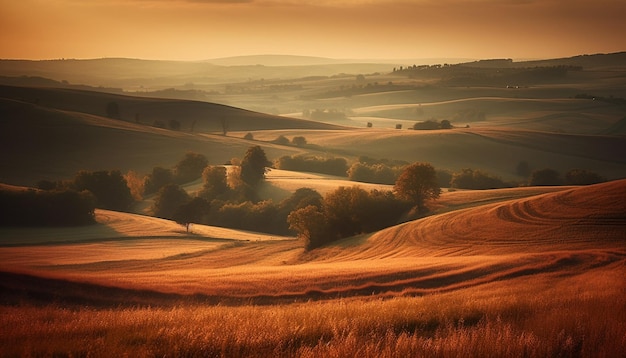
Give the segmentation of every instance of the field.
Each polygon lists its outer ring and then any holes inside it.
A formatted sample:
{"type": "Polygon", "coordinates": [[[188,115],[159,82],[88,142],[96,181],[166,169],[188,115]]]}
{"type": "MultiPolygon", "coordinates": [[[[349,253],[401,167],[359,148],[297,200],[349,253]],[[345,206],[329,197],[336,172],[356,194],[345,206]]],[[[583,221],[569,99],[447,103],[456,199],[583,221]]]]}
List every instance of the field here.
{"type": "MultiPolygon", "coordinates": [[[[214,166],[242,156],[248,147],[259,144],[272,160],[289,154],[344,158],[351,164],[360,157],[430,163],[436,168],[455,172],[463,168],[479,169],[520,185],[505,189],[444,191],[438,199],[428,203],[429,215],[375,232],[349,237],[307,252],[299,238],[195,224],[188,233],[180,224],[147,215],[155,196],[147,196],[128,213],[96,209],[96,225],[53,228],[0,227],[0,356],[13,356],[366,357],[620,357],[626,344],[626,173],[623,95],[623,68],[590,60],[592,65],[563,79],[510,88],[494,85],[450,86],[425,78],[377,72],[353,88],[354,76],[321,74],[317,77],[269,78],[273,72],[296,77],[297,68],[257,68],[267,79],[241,79],[237,66],[224,68],[224,77],[210,83],[196,82],[199,89],[228,105],[134,94],[139,84],[103,67],[102,83],[88,82],[95,62],[75,64],[74,78],[90,85],[123,86],[125,93],[70,86],[0,85],[1,188],[15,190],[36,185],[37,181],[69,179],[79,169],[148,172],[155,166],[171,167],[188,151],[203,153],[214,166]],[[608,181],[588,186],[528,186],[514,170],[519,161],[527,161],[533,169],[552,168],[562,172],[578,167],[602,174],[608,181]],[[454,129],[407,130],[416,120],[451,119],[454,129]],[[347,115],[339,119],[313,120],[304,116],[303,109],[342,109],[347,115]],[[277,144],[277,137],[305,136],[307,145],[277,144]],[[118,102],[121,118],[111,118],[107,105],[118,102]],[[155,127],[154,121],[168,123],[175,118],[182,128],[155,127]],[[221,82],[230,84],[230,91],[216,92],[221,82]],[[574,97],[590,91],[599,99],[574,97]],[[283,108],[267,110],[272,103],[283,108]]],[[[279,202],[301,187],[313,188],[324,196],[341,186],[358,185],[366,189],[391,190],[393,186],[349,181],[346,177],[271,169],[258,189],[259,199],[279,202]]],[[[160,67],[169,74],[143,88],[155,91],[187,78],[173,62],[160,67]]],[[[52,62],[37,71],[57,80],[70,75],[52,62]]],[[[0,63],[0,75],[21,76],[20,63],[0,63]]],[[[201,179],[182,186],[192,195],[202,188],[201,179]]],[[[118,67],[140,72],[135,62],[116,62],[118,67]]],[[[341,65],[313,66],[308,71],[332,71],[341,65]]],[[[157,63],[138,66],[145,72],[157,63]]],[[[358,68],[380,71],[374,66],[358,68]]]]}

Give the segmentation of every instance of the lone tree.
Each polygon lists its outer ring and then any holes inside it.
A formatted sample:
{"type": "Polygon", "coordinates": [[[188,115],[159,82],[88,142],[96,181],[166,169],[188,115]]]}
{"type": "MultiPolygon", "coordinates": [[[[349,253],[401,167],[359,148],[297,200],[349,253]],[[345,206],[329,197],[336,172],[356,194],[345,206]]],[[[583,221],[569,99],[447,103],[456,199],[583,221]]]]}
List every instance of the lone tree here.
{"type": "Polygon", "coordinates": [[[394,190],[398,198],[411,202],[416,206],[419,212],[423,212],[425,208],[425,201],[431,199],[435,199],[439,197],[441,190],[438,183],[436,171],[432,165],[428,163],[414,163],[404,169],[394,185],[394,190]]]}
{"type": "Polygon", "coordinates": [[[190,224],[194,223],[198,223],[203,221],[204,216],[208,214],[210,209],[210,204],[204,199],[199,197],[195,197],[190,201],[181,205],[174,211],[173,215],[173,219],[179,224],[185,226],[187,234],[189,232],[190,224]]]}
{"type": "Polygon", "coordinates": [[[271,165],[267,158],[265,153],[260,146],[253,146],[248,149],[241,163],[241,170],[240,177],[243,182],[251,186],[255,186],[264,178],[267,166],[271,165]]]}

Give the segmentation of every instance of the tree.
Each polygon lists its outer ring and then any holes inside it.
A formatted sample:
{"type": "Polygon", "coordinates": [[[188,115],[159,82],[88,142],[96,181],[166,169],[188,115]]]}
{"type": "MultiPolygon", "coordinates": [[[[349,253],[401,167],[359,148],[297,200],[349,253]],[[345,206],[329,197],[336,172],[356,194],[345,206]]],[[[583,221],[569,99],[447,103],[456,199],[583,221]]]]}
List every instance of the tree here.
{"type": "Polygon", "coordinates": [[[210,208],[210,204],[205,199],[198,197],[194,197],[194,198],[178,207],[173,213],[172,218],[179,224],[185,226],[187,234],[189,233],[190,223],[198,223],[203,221],[205,215],[209,214],[210,208]]]}
{"type": "Polygon", "coordinates": [[[241,171],[240,176],[242,181],[247,184],[254,187],[264,178],[267,166],[271,165],[267,158],[265,153],[260,146],[253,146],[248,149],[241,163],[241,171]]]}
{"type": "Polygon", "coordinates": [[[145,188],[145,177],[141,176],[137,173],[135,171],[129,170],[124,176],[132,196],[136,201],[142,201],[145,188]]]}
{"type": "Polygon", "coordinates": [[[295,136],[292,140],[292,144],[296,146],[301,147],[305,146],[307,143],[307,141],[305,137],[301,136],[295,136]]]}
{"type": "Polygon", "coordinates": [[[394,185],[394,190],[397,196],[401,199],[406,200],[416,205],[419,212],[423,212],[425,208],[425,200],[434,199],[438,198],[441,192],[437,179],[436,171],[432,165],[428,163],[414,163],[405,168],[394,185]]]}
{"type": "Polygon", "coordinates": [[[534,186],[544,186],[561,185],[562,183],[559,172],[553,169],[545,168],[547,169],[542,169],[534,171],[531,175],[530,182],[529,180],[529,185],[534,186]]]}
{"type": "Polygon", "coordinates": [[[223,136],[226,136],[229,129],[229,125],[227,120],[224,118],[223,118],[220,120],[222,131],[223,136]]]}
{"type": "Polygon", "coordinates": [[[443,129],[452,129],[453,127],[450,121],[446,119],[445,119],[440,122],[440,128],[443,129]]]}
{"type": "Polygon", "coordinates": [[[174,213],[183,205],[190,201],[190,198],[186,191],[175,184],[167,184],[159,190],[152,208],[153,214],[158,217],[170,219],[174,218],[174,213]]]}
{"type": "Polygon", "coordinates": [[[315,248],[320,247],[329,242],[332,241],[328,232],[326,218],[322,211],[317,207],[313,205],[310,205],[294,211],[290,213],[287,219],[290,229],[295,231],[298,233],[298,237],[304,240],[304,246],[305,250],[311,250],[315,248]]]}
{"type": "Polygon", "coordinates": [[[106,111],[107,117],[114,119],[121,119],[121,117],[119,105],[117,102],[112,101],[112,102],[107,103],[106,107],[106,111]]]}
{"type": "Polygon", "coordinates": [[[289,139],[282,135],[281,135],[272,141],[271,142],[275,144],[284,145],[289,145],[290,143],[289,139]]]}
{"type": "Polygon", "coordinates": [[[208,200],[219,199],[226,199],[230,190],[227,181],[227,169],[223,166],[207,166],[202,173],[203,180],[204,184],[202,189],[198,195],[208,200]]]}
{"type": "Polygon", "coordinates": [[[480,170],[475,170],[470,168],[466,168],[458,172],[453,174],[450,183],[451,187],[466,189],[474,189],[479,190],[488,189],[503,188],[509,186],[502,179],[488,174],[480,170]]]}
{"type": "Polygon", "coordinates": [[[177,163],[174,168],[176,177],[176,181],[179,183],[185,183],[190,182],[197,179],[201,177],[204,169],[208,164],[208,159],[203,155],[198,153],[192,152],[187,152],[182,160],[177,163]]]}
{"type": "Polygon", "coordinates": [[[180,130],[181,126],[180,122],[177,120],[176,120],[173,119],[169,121],[169,128],[173,130],[178,131],[180,130]]]}
{"type": "Polygon", "coordinates": [[[72,186],[78,191],[88,190],[95,196],[97,201],[96,206],[101,208],[122,211],[127,209],[133,201],[131,193],[126,180],[117,169],[112,171],[81,171],[76,174],[72,186]]]}

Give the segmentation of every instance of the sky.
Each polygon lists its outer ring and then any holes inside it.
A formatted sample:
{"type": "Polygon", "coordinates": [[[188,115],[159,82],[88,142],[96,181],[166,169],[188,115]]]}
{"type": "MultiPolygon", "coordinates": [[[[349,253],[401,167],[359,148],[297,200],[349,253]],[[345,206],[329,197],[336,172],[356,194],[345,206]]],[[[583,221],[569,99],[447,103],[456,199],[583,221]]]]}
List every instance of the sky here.
{"type": "Polygon", "coordinates": [[[124,57],[130,58],[174,60],[201,60],[233,56],[265,54],[282,54],[327,57],[341,59],[494,58],[531,59],[565,57],[588,54],[626,51],[626,2],[620,0],[316,0],[0,0],[0,59],[36,59],[124,57]]]}

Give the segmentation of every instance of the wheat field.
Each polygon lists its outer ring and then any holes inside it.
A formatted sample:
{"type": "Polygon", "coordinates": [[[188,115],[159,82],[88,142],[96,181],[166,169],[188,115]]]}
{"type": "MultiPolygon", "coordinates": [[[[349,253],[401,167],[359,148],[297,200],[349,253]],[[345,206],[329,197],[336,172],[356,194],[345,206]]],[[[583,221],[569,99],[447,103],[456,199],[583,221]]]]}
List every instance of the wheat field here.
{"type": "MultiPolygon", "coordinates": [[[[139,216],[99,211],[100,232],[89,241],[77,241],[61,231],[56,235],[70,239],[54,244],[34,241],[30,246],[3,245],[0,251],[4,303],[0,308],[0,344],[3,356],[112,356],[319,357],[402,357],[406,356],[459,357],[475,356],[514,357],[577,356],[618,357],[626,344],[626,265],[623,196],[626,180],[585,187],[567,187],[514,199],[510,189],[482,196],[486,204],[449,211],[372,234],[353,237],[307,253],[295,238],[233,235],[206,226],[189,235],[170,222],[139,216]]],[[[462,202],[471,192],[454,192],[441,205],[462,202]]]]}

